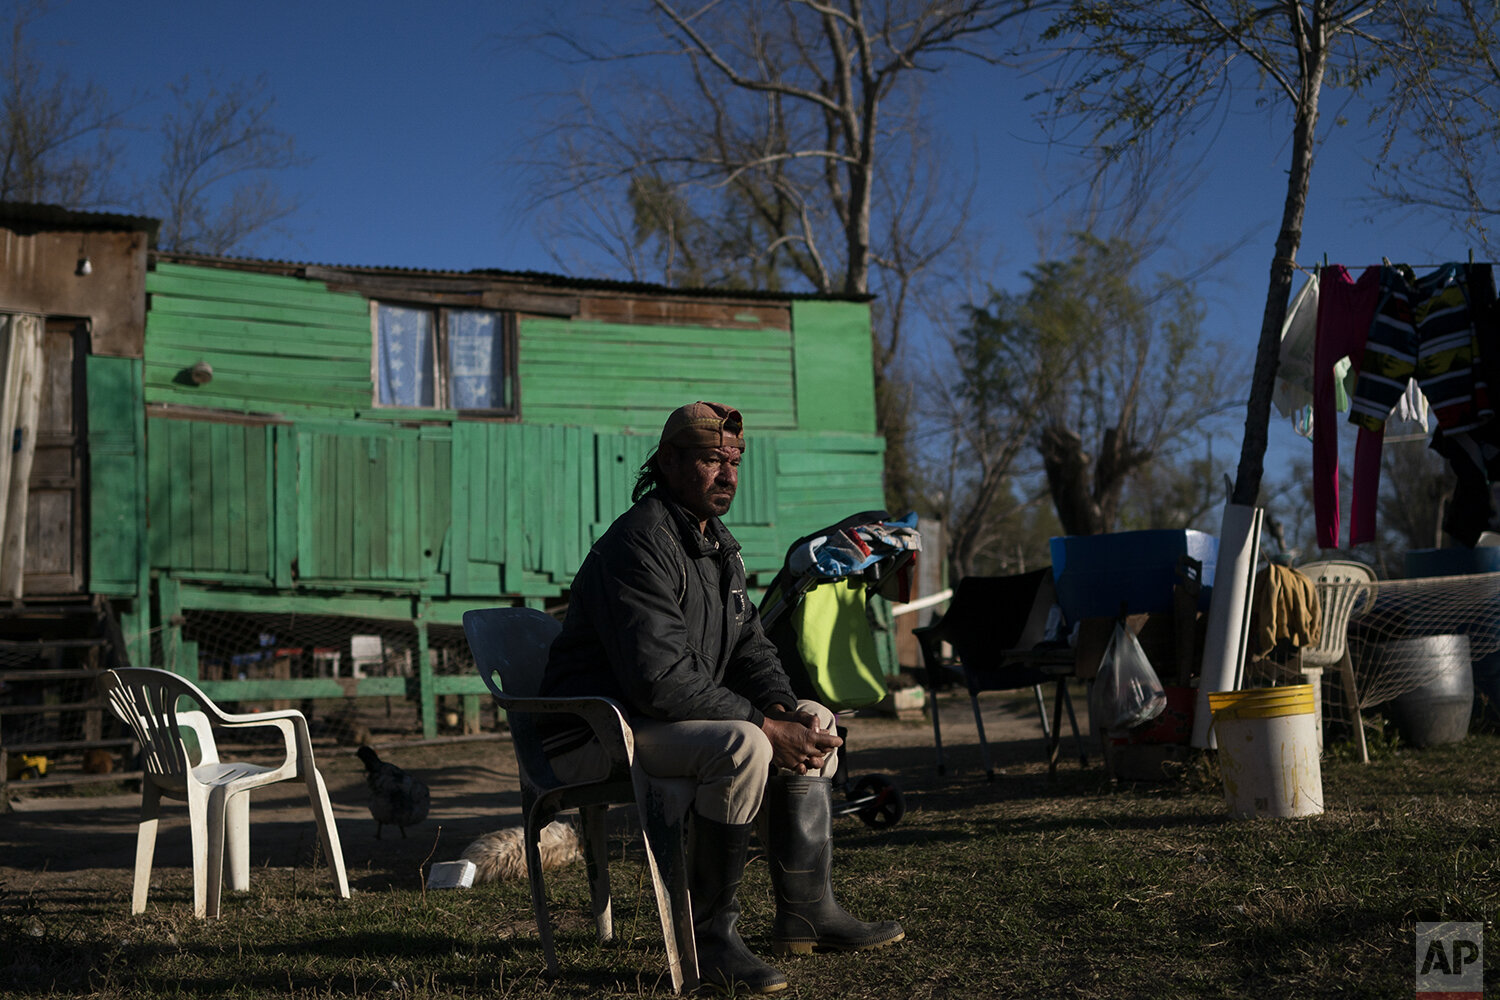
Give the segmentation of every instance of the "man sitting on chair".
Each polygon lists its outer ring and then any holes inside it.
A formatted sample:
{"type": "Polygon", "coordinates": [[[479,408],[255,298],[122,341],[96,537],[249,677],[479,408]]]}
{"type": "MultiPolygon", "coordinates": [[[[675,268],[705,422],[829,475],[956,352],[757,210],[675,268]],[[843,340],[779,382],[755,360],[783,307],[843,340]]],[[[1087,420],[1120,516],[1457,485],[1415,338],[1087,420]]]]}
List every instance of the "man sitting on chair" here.
{"type": "MultiPolygon", "coordinates": [[[[658,447],[639,472],[630,507],[593,546],[573,582],[564,628],[552,647],[541,693],[547,697],[609,696],[626,707],[634,733],[636,760],[653,777],[696,779],[689,850],[690,889],[700,976],[706,984],[767,994],[786,987],[785,976],[750,953],[735,928],[739,913],[736,893],[744,869],[752,824],[759,815],[777,902],[772,944],[777,954],[874,948],[900,941],[905,933],[895,921],[865,923],[847,914],[833,898],[831,883],[831,784],[840,744],[832,712],[817,702],[798,699],[746,591],[746,575],[738,544],[720,520],[734,500],[744,442],[740,412],[720,404],[699,401],[676,409],[666,421],[658,447]]],[[[605,767],[603,751],[582,722],[555,715],[542,740],[558,778],[568,781],[596,777],[605,767]]]]}

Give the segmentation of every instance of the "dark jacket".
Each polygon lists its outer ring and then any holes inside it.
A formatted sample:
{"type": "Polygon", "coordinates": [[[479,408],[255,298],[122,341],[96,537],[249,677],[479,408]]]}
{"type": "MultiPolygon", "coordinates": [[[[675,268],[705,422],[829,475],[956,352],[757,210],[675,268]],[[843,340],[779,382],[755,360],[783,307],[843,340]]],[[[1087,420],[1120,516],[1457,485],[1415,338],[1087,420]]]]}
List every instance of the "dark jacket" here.
{"type": "MultiPolygon", "coordinates": [[[[778,704],[791,708],[797,704],[788,678],[746,592],[746,576],[739,545],[718,518],[709,518],[706,538],[690,514],[657,489],[620,516],[593,547],[574,579],[562,632],[552,646],[540,694],[547,697],[601,695],[618,700],[631,715],[664,720],[744,720],[760,725],[766,711],[778,704]]],[[[554,755],[582,742],[576,725],[551,724],[542,728],[544,744],[554,755]]]]}

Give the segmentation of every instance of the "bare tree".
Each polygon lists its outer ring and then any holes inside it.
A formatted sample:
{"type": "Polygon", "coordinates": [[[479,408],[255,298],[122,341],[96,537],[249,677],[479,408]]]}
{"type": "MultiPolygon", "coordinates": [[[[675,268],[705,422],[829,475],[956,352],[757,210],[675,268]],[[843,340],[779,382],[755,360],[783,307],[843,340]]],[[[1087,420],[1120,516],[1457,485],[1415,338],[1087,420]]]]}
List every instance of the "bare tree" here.
{"type": "Polygon", "coordinates": [[[1031,296],[1038,302],[1034,323],[1065,328],[1073,346],[1069,376],[1047,401],[1038,443],[1052,498],[1064,531],[1078,536],[1115,530],[1127,484],[1187,440],[1198,440],[1205,430],[1203,418],[1220,404],[1227,381],[1222,356],[1202,335],[1202,309],[1187,277],[1163,277],[1148,283],[1139,273],[1143,264],[1138,249],[1120,240],[1102,242],[1085,239],[1070,260],[1043,265],[1033,276],[1031,296]]]}
{"type": "Polygon", "coordinates": [[[265,80],[220,86],[207,82],[199,92],[186,78],[168,88],[174,104],[160,126],[164,145],[162,165],[156,181],[156,200],[164,221],[159,242],[164,249],[222,254],[247,243],[296,211],[297,203],[281,196],[268,175],[300,165],[291,137],[277,128],[272,121],[273,98],[266,96],[265,80]]]}
{"type": "Polygon", "coordinates": [[[241,248],[291,215],[298,205],[281,194],[272,177],[300,164],[290,137],[275,126],[265,80],[219,86],[208,78],[196,86],[186,79],[166,89],[167,109],[158,122],[163,158],[150,186],[141,180],[149,171],[149,164],[127,162],[119,138],[126,129],[146,130],[129,120],[136,107],[119,105],[95,83],[74,84],[67,74],[39,56],[27,30],[47,12],[42,2],[19,5],[8,17],[10,45],[6,62],[0,66],[0,200],[48,203],[76,209],[151,212],[164,220],[158,241],[162,248],[220,254],[241,248]]]}
{"type": "Polygon", "coordinates": [[[1211,524],[1206,520],[1218,511],[1224,499],[1223,479],[1225,463],[1216,457],[1213,438],[1209,434],[1206,439],[1180,441],[1162,450],[1155,460],[1139,468],[1126,483],[1118,509],[1116,526],[1117,530],[1211,528],[1215,533],[1218,528],[1216,515],[1211,524]]]}
{"type": "Polygon", "coordinates": [[[968,307],[968,322],[950,337],[951,364],[943,363],[932,383],[929,423],[942,438],[941,459],[928,475],[936,487],[929,501],[946,525],[947,557],[951,581],[972,575],[1001,542],[1011,515],[1044,499],[1044,491],[1025,496],[1022,484],[1034,470],[1026,466],[1034,454],[1034,433],[1041,420],[1043,406],[1067,374],[1069,345],[1048,339],[1052,331],[1029,332],[1018,314],[1024,310],[1025,297],[997,291],[986,305],[968,307]]]}
{"type": "Polygon", "coordinates": [[[1202,496],[1161,466],[1164,459],[1208,434],[1203,417],[1221,402],[1227,374],[1201,332],[1202,309],[1188,282],[1179,277],[1148,280],[1141,277],[1141,251],[1128,242],[1080,235],[1067,258],[1042,262],[1027,274],[1029,287],[1021,292],[994,292],[985,306],[969,308],[969,322],[952,340],[955,373],[938,393],[953,435],[952,469],[963,470],[949,491],[950,569],[966,575],[994,545],[1008,509],[1035,501],[1020,484],[1036,475],[1035,462],[1064,534],[1096,534],[1116,528],[1129,484],[1153,475],[1158,483],[1172,482],[1173,505],[1136,505],[1136,513],[1159,514],[1175,522],[1196,516],[1202,496]]]}
{"type": "Polygon", "coordinates": [[[1500,213],[1500,166],[1492,154],[1500,143],[1500,34],[1495,3],[1481,4],[1473,0],[1450,0],[1454,17],[1433,27],[1453,31],[1443,44],[1454,49],[1454,57],[1417,62],[1404,69],[1415,80],[1392,89],[1397,104],[1384,119],[1382,158],[1375,163],[1377,193],[1399,204],[1433,208],[1460,217],[1487,252],[1494,253],[1500,244],[1490,224],[1500,213]],[[1401,137],[1398,120],[1416,140],[1406,146],[1406,156],[1390,155],[1401,137]],[[1444,105],[1433,104],[1434,98],[1444,95],[1464,98],[1444,105]]]}
{"type": "Polygon", "coordinates": [[[1393,156],[1404,149],[1424,156],[1423,142],[1441,136],[1440,161],[1462,173],[1495,145],[1494,33],[1500,8],[1472,3],[1421,3],[1398,0],[1270,0],[1256,5],[1239,0],[1114,0],[1109,4],[1073,0],[1044,36],[1060,55],[1058,83],[1050,89],[1060,121],[1079,121],[1105,164],[1155,161],[1169,154],[1178,141],[1229,110],[1244,92],[1257,106],[1286,112],[1289,155],[1286,192],[1274,247],[1232,501],[1254,504],[1260,489],[1279,339],[1286,313],[1317,146],[1325,89],[1366,100],[1393,156]]]}
{"type": "MultiPolygon", "coordinates": [[[[548,169],[540,196],[578,219],[578,209],[594,212],[614,259],[673,281],[807,288],[823,293],[881,294],[874,342],[878,419],[889,444],[887,462],[904,463],[908,408],[897,368],[905,319],[914,291],[963,229],[962,184],[942,183],[920,112],[921,78],[961,56],[996,58],[1005,40],[1002,30],[1030,6],[1023,0],[749,0],[704,3],[691,10],[670,0],[650,0],[647,41],[618,47],[595,44],[571,27],[545,36],[571,58],[613,70],[607,95],[586,95],[547,133],[548,169]],[[631,199],[630,226],[617,206],[625,193],[631,199]]],[[[906,469],[888,466],[888,485],[902,502],[906,469]]]]}
{"type": "Polygon", "coordinates": [[[50,203],[85,209],[102,207],[115,199],[114,174],[120,154],[117,136],[124,123],[124,110],[112,104],[103,91],[92,83],[76,85],[62,72],[45,64],[34,54],[26,29],[44,12],[41,3],[22,3],[12,10],[7,23],[10,45],[0,82],[0,200],[50,203]]]}

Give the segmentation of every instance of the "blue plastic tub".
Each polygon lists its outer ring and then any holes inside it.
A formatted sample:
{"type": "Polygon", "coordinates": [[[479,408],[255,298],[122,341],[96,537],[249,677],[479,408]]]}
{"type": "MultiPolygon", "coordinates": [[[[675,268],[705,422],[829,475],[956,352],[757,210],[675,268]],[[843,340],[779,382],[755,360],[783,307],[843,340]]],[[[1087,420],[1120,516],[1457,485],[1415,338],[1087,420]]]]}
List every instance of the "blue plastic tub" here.
{"type": "Polygon", "coordinates": [[[1203,563],[1199,610],[1207,611],[1217,558],[1218,538],[1196,530],[1143,530],[1092,536],[1060,536],[1049,540],[1058,602],[1070,624],[1091,617],[1117,616],[1123,604],[1127,613],[1168,613],[1174,611],[1174,589],[1178,557],[1184,554],[1203,563]]]}
{"type": "Polygon", "coordinates": [[[1405,574],[1407,578],[1437,577],[1486,573],[1500,571],[1500,546],[1495,547],[1418,549],[1408,551],[1405,556],[1405,574]]]}

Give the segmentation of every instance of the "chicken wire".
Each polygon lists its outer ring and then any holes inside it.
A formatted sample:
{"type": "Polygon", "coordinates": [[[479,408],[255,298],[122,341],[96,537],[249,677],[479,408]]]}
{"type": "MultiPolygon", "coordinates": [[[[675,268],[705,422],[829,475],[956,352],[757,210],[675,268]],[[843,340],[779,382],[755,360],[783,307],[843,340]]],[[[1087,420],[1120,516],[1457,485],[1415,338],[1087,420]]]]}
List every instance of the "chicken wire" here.
{"type": "Polygon", "coordinates": [[[45,644],[38,642],[7,642],[0,645],[0,673],[23,672],[39,675],[42,671],[58,675],[0,679],[0,741],[9,746],[24,744],[92,740],[118,735],[118,725],[102,708],[94,675],[68,676],[76,670],[99,671],[102,653],[99,646],[75,646],[54,640],[45,644]],[[89,705],[97,707],[69,708],[76,705],[89,705]]]}
{"type": "Polygon", "coordinates": [[[1410,655],[1411,644],[1400,646],[1402,640],[1438,636],[1466,635],[1471,659],[1476,661],[1500,651],[1500,573],[1462,576],[1383,581],[1373,584],[1369,602],[1357,606],[1349,627],[1349,644],[1361,707],[1383,704],[1439,679],[1446,664],[1410,655]]]}
{"type": "MultiPolygon", "coordinates": [[[[293,613],[252,613],[194,609],[182,612],[181,643],[174,643],[159,634],[153,639],[153,658],[164,667],[207,681],[289,680],[319,678],[416,677],[420,672],[417,621],[410,619],[384,619],[293,613]]],[[[422,731],[416,680],[406,686],[406,695],[329,699],[276,699],[268,706],[302,708],[310,719],[341,730],[410,734],[422,731]]],[[[435,676],[473,675],[476,669],[461,626],[428,623],[427,654],[435,676]]],[[[438,698],[439,722],[445,729],[456,725],[452,716],[462,712],[458,695],[438,698]]],[[[482,697],[481,727],[496,728],[495,713],[489,709],[490,697],[482,697]]],[[[261,700],[241,706],[258,707],[261,700]]]]}
{"type": "MultiPolygon", "coordinates": [[[[1325,601],[1335,588],[1353,588],[1365,592],[1356,599],[1346,634],[1360,710],[1385,704],[1440,680],[1451,664],[1424,654],[1424,645],[1405,640],[1442,636],[1467,636],[1471,661],[1477,662],[1500,651],[1500,573],[1369,582],[1320,583],[1319,590],[1325,601]]],[[[1353,722],[1337,663],[1324,668],[1324,719],[1348,727],[1353,722]]]]}

